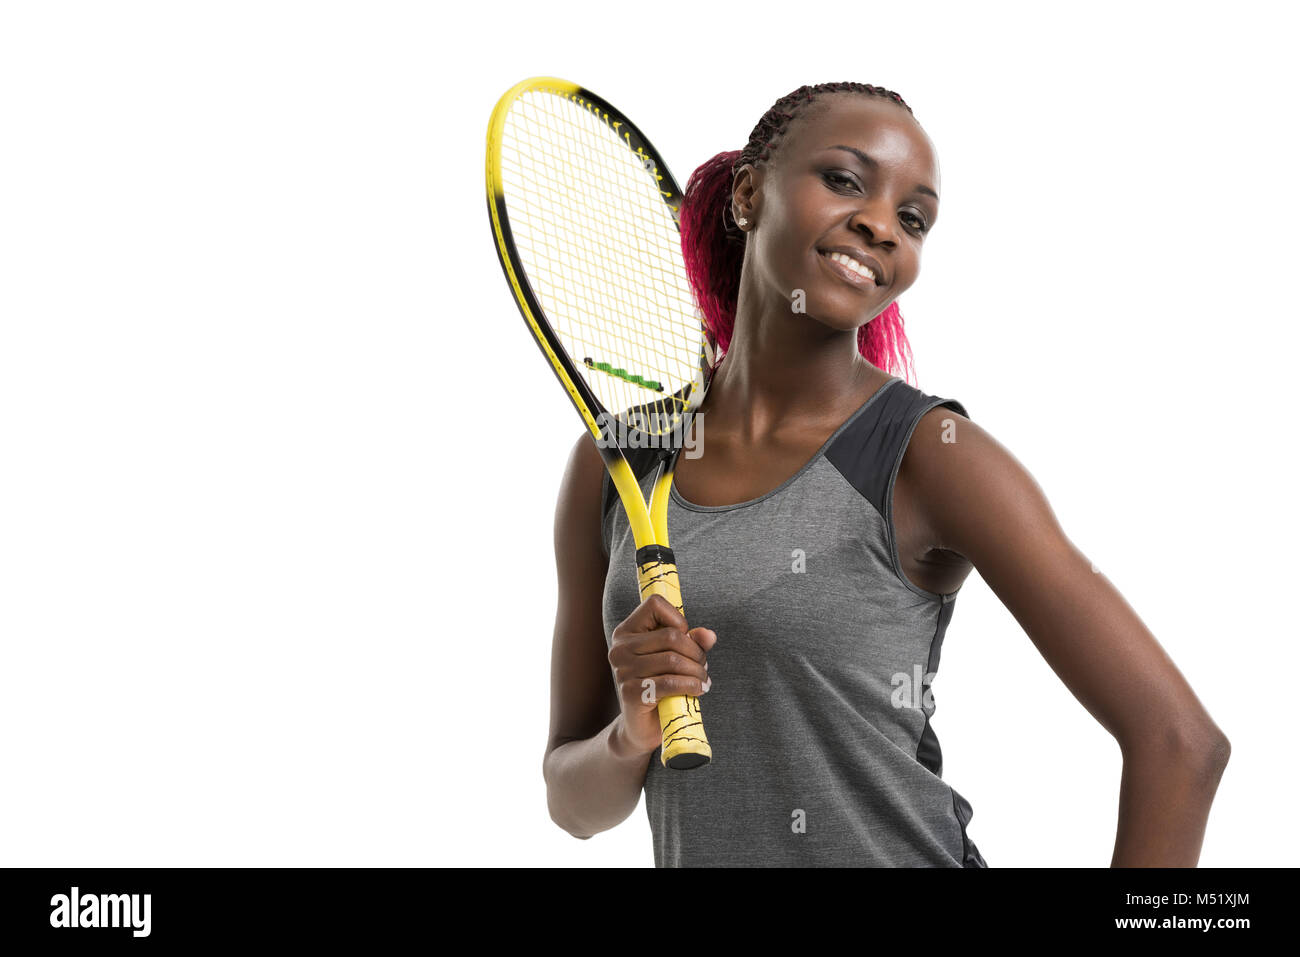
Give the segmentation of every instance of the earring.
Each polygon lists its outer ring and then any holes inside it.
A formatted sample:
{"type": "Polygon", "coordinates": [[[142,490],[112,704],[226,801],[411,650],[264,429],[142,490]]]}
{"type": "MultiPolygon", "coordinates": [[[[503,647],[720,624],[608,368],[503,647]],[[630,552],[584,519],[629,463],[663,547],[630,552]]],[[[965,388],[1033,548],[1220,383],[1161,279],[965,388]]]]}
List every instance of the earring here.
{"type": "Polygon", "coordinates": [[[738,226],[742,228],[748,225],[748,221],[746,217],[741,217],[736,221],[738,226]]]}

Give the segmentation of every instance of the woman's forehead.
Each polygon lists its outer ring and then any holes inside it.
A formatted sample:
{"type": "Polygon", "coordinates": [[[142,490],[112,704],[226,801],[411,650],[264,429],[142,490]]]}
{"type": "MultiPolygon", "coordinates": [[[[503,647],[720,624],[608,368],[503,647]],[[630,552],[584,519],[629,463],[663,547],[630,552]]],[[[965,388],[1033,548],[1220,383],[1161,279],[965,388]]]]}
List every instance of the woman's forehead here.
{"type": "Polygon", "coordinates": [[[839,94],[832,96],[825,95],[812,103],[793,120],[782,145],[790,147],[790,154],[806,156],[840,147],[849,147],[866,153],[882,164],[911,166],[933,171],[936,179],[938,171],[937,158],[932,142],[910,112],[892,101],[876,96],[839,94]]]}

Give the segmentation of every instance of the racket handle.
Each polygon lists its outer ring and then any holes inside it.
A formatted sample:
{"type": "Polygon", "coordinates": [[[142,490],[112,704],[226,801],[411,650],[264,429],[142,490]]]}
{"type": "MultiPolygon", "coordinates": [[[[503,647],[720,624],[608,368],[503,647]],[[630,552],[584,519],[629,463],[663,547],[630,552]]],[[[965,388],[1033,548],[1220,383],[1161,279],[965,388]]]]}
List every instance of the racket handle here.
{"type": "MultiPolygon", "coordinates": [[[[663,766],[677,770],[688,770],[710,763],[712,753],[704,729],[699,699],[689,695],[676,695],[659,699],[657,707],[663,736],[661,752],[663,766]]],[[[662,595],[680,612],[684,613],[675,558],[670,548],[658,545],[649,545],[638,550],[636,556],[640,594],[643,601],[652,594],[662,595]]]]}

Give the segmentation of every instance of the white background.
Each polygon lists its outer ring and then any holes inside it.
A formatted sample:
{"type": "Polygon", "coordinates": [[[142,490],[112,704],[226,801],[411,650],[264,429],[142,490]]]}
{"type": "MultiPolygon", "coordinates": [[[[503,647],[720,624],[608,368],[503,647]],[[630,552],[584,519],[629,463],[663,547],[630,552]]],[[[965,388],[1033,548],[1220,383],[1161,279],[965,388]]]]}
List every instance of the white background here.
{"type": "MultiPolygon", "coordinates": [[[[1296,62],[1283,4],[861,4],[841,5],[246,3],[6,4],[0,19],[0,857],[5,865],[651,865],[644,806],[616,829],[578,842],[549,821],[542,772],[555,589],[551,559],[554,498],[579,423],[521,322],[491,245],[483,191],[485,125],[496,98],[520,78],[550,73],[587,85],[636,119],[680,179],[718,150],[739,148],[771,102],[800,85],[848,78],[898,90],[939,147],[943,204],[918,283],[900,300],[924,391],[960,400],[1039,479],[1069,536],[1121,590],[1181,669],[1234,747],[1206,834],[1201,865],[1291,865],[1296,662],[1293,372],[1296,350],[1296,62]]],[[[1108,865],[1113,847],[1121,762],[1117,744],[1072,697],[987,586],[973,574],[960,596],[934,689],[945,777],[976,809],[969,831],[991,865],[1108,865]]]]}

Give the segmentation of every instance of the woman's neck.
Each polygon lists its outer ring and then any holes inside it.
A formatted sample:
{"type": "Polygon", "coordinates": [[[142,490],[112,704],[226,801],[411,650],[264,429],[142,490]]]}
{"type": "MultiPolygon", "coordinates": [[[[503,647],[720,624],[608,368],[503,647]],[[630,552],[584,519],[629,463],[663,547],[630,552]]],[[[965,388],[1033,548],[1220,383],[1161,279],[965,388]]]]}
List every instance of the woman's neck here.
{"type": "Polygon", "coordinates": [[[758,442],[780,429],[807,425],[815,427],[826,417],[837,421],[845,408],[857,408],[864,394],[881,385],[889,377],[859,355],[855,337],[852,341],[853,351],[849,356],[842,336],[826,340],[824,348],[789,349],[775,343],[764,346],[745,339],[733,340],[714,373],[700,413],[709,412],[709,427],[730,432],[742,440],[758,442]]]}

